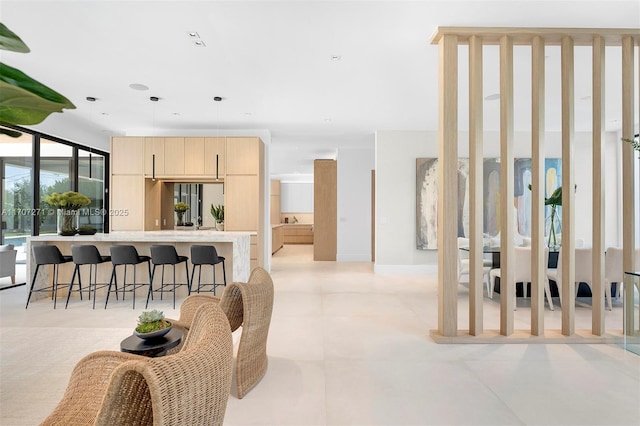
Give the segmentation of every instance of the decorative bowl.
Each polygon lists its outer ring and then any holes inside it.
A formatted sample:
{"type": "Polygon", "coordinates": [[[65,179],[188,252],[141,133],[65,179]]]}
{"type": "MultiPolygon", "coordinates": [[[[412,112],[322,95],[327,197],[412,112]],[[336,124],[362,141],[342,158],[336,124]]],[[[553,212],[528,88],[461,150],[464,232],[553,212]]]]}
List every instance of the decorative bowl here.
{"type": "Polygon", "coordinates": [[[144,340],[148,340],[155,339],[162,337],[168,333],[172,328],[172,324],[169,327],[151,332],[145,333],[140,333],[134,330],[134,334],[138,337],[144,340]]]}
{"type": "Polygon", "coordinates": [[[79,229],[78,232],[79,235],[92,235],[96,234],[97,230],[96,229],[86,230],[79,229]]]}

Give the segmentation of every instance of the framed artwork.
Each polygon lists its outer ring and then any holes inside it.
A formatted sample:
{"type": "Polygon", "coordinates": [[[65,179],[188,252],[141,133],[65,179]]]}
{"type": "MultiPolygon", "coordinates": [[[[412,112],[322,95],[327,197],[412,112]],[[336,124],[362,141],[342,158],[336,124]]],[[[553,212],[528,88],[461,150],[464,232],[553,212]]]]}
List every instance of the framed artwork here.
{"type": "MultiPolygon", "coordinates": [[[[430,250],[437,249],[437,219],[438,187],[437,176],[438,158],[416,158],[416,248],[420,250],[430,250]]],[[[486,237],[493,237],[499,234],[500,224],[499,204],[500,198],[500,158],[485,158],[483,165],[483,181],[484,185],[483,206],[483,232],[486,237]]],[[[523,236],[531,236],[531,192],[528,187],[532,179],[530,158],[516,158],[514,162],[514,188],[513,201],[516,212],[516,232],[523,236]]],[[[469,162],[468,158],[459,158],[458,163],[458,236],[467,237],[469,233],[469,190],[468,186],[469,162]]],[[[561,183],[561,158],[546,158],[545,163],[545,193],[547,198],[561,183]]],[[[549,226],[550,208],[548,205],[545,211],[547,226],[549,226]]]]}

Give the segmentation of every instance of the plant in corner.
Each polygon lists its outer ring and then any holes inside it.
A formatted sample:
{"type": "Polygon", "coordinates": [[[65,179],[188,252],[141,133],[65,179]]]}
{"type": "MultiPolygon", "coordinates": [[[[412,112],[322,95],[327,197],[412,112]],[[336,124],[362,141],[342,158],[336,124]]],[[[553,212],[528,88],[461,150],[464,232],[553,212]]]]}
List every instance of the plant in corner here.
{"type": "Polygon", "coordinates": [[[142,312],[142,313],[138,318],[138,324],[135,329],[135,333],[140,337],[144,337],[149,336],[150,333],[154,333],[151,337],[158,337],[167,333],[158,333],[158,332],[166,330],[168,332],[172,326],[171,322],[167,321],[164,316],[163,312],[153,309],[155,310],[142,312]]]}
{"type": "Polygon", "coordinates": [[[183,218],[186,211],[190,209],[189,205],[183,202],[176,202],[174,206],[174,211],[176,212],[177,216],[177,226],[184,226],[183,218]]]}
{"type": "Polygon", "coordinates": [[[60,194],[55,192],[44,197],[44,201],[51,206],[58,209],[58,231],[59,235],[67,236],[74,235],[77,231],[75,220],[78,216],[80,208],[85,207],[91,204],[91,200],[84,195],[73,191],[68,191],[60,194]]]}
{"type": "Polygon", "coordinates": [[[212,203],[211,206],[210,211],[213,218],[216,223],[216,229],[219,230],[223,230],[224,220],[224,205],[220,205],[214,206],[212,203]]]}

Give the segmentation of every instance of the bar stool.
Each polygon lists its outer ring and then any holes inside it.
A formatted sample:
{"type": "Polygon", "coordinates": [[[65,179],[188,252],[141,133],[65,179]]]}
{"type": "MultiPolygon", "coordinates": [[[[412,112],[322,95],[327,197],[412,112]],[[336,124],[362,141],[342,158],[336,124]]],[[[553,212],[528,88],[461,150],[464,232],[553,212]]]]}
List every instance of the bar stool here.
{"type": "Polygon", "coordinates": [[[173,292],[173,308],[175,309],[176,288],[182,286],[187,286],[188,290],[188,294],[190,294],[191,290],[189,278],[188,265],[187,266],[188,256],[179,256],[174,246],[170,245],[152,245],[150,248],[152,264],[154,264],[150,281],[149,290],[147,297],[146,307],[148,306],[149,298],[152,295],[153,291],[160,291],[162,300],[165,287],[171,287],[171,284],[164,285],[164,269],[165,265],[173,265],[173,279],[172,290],[168,290],[173,292]],[[186,277],[186,284],[176,284],[175,265],[183,262],[185,263],[186,277]],[[153,282],[157,265],[162,265],[162,274],[161,287],[157,290],[153,290],[153,282]]]}
{"type": "Polygon", "coordinates": [[[124,266],[124,280],[122,288],[122,292],[123,300],[125,300],[125,292],[129,291],[133,293],[133,309],[135,309],[135,295],[136,289],[145,286],[150,285],[152,275],[151,270],[150,256],[140,256],[134,246],[130,245],[115,245],[110,247],[111,260],[113,266],[105,304],[105,310],[109,300],[112,282],[115,286],[116,298],[118,293],[117,274],[117,266],[124,266]],[[137,282],[136,275],[136,265],[147,262],[148,271],[150,280],[148,284],[141,284],[137,282]],[[127,265],[133,265],[133,283],[127,284],[127,265]],[[127,287],[132,287],[128,291],[127,287]]]}
{"type": "Polygon", "coordinates": [[[54,308],[55,310],[57,297],[58,277],[59,265],[73,261],[72,260],[72,256],[63,255],[57,247],[53,245],[32,245],[32,255],[36,264],[36,267],[33,276],[25,309],[27,309],[32,293],[37,292],[52,291],[52,298],[54,301],[54,308]],[[34,287],[39,268],[44,265],[53,265],[54,269],[54,273],[52,285],[34,290],[34,287]]]}
{"type": "Polygon", "coordinates": [[[74,291],[79,291],[81,301],[82,299],[82,284],[81,279],[80,266],[85,265],[89,265],[89,287],[88,289],[89,299],[91,299],[91,293],[93,288],[94,299],[93,300],[93,309],[95,309],[96,290],[104,287],[108,287],[108,284],[97,285],[97,268],[99,264],[107,262],[111,260],[111,256],[102,256],[95,245],[72,245],[71,248],[73,261],[75,266],[71,282],[69,288],[65,309],[67,308],[71,293],[74,291]],[[78,290],[73,290],[76,274],[78,277],[78,290]],[[92,280],[92,270],[93,272],[93,283],[92,280]]]}
{"type": "Polygon", "coordinates": [[[192,245],[190,249],[191,257],[191,261],[193,265],[191,277],[191,287],[193,290],[193,283],[196,265],[199,269],[198,280],[196,291],[199,294],[202,287],[211,286],[214,296],[216,293],[216,286],[227,286],[226,278],[225,257],[221,256],[218,256],[216,248],[211,245],[192,245]],[[201,281],[201,271],[202,265],[212,265],[213,271],[213,284],[203,284],[201,281]],[[224,284],[216,284],[216,265],[222,263],[224,284]]]}

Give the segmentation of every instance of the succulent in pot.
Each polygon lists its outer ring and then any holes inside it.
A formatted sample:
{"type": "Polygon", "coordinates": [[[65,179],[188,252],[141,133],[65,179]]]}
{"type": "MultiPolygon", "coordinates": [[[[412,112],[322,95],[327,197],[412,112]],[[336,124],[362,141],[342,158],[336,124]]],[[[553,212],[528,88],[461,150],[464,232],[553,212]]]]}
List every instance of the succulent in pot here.
{"type": "Polygon", "coordinates": [[[143,312],[138,318],[138,324],[135,330],[135,334],[139,337],[145,339],[155,338],[163,336],[171,330],[172,324],[166,320],[162,311],[153,310],[143,312]]]}

